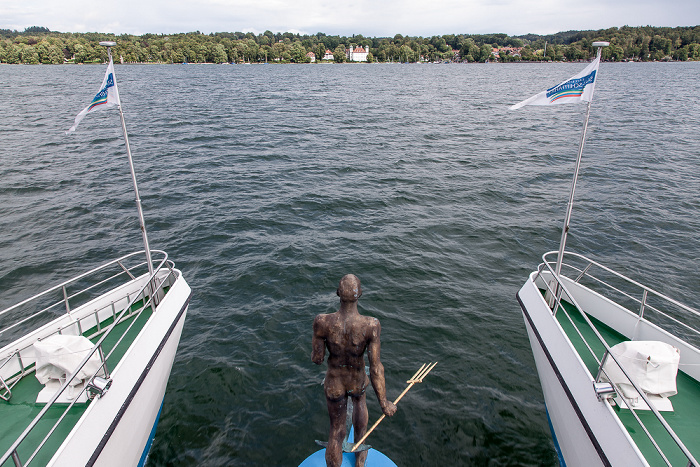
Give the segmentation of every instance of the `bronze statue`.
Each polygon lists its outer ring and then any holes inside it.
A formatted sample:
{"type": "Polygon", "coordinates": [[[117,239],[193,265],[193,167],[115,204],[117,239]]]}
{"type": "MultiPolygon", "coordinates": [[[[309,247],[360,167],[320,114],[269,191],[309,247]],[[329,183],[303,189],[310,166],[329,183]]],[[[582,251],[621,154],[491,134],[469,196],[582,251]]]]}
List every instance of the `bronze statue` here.
{"type": "MultiPolygon", "coordinates": [[[[354,407],[353,416],[354,434],[356,440],[360,439],[367,431],[368,415],[365,392],[370,380],[383,413],[391,417],[396,411],[396,406],[386,399],[384,369],[380,359],[380,337],[381,327],[378,319],[359,315],[357,303],[362,293],[360,281],[356,276],[349,274],[341,279],[337,292],[340,299],[340,309],[334,313],[317,315],[313,324],[312,361],[319,365],[323,363],[326,347],[329,353],[328,366],[324,386],[330,420],[330,431],[326,454],[326,464],[330,467],[339,467],[342,462],[342,444],[346,434],[346,415],[348,397],[351,397],[354,407]],[[369,379],[365,374],[364,350],[368,350],[370,373],[369,379]]],[[[368,451],[356,452],[356,467],[363,467],[368,451]]]]}

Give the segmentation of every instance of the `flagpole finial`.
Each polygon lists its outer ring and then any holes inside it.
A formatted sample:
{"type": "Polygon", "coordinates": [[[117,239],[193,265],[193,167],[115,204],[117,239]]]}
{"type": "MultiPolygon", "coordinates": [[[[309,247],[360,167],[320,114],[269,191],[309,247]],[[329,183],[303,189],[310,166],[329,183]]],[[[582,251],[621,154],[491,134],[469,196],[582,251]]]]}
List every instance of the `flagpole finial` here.
{"type": "Polygon", "coordinates": [[[600,59],[602,52],[602,48],[605,47],[609,46],[610,43],[605,41],[597,41],[592,43],[592,47],[597,48],[597,58],[600,59]]]}
{"type": "Polygon", "coordinates": [[[107,47],[108,55],[110,62],[112,61],[111,47],[116,46],[116,42],[114,41],[102,41],[98,43],[100,44],[99,45],[107,47]]]}

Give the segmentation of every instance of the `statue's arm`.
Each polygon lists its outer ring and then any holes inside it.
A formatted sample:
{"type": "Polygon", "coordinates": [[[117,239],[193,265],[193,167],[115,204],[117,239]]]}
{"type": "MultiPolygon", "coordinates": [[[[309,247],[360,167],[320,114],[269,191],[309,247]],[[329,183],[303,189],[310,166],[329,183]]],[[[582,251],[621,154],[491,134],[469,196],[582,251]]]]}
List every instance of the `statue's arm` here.
{"type": "Polygon", "coordinates": [[[370,379],[381,408],[383,413],[388,416],[392,416],[396,411],[396,407],[392,402],[387,400],[386,395],[384,368],[380,359],[380,351],[381,345],[380,340],[381,326],[378,320],[374,319],[371,330],[370,340],[368,346],[368,354],[370,366],[370,379]]]}
{"type": "Polygon", "coordinates": [[[311,359],[313,362],[319,365],[323,363],[325,356],[325,340],[322,334],[322,319],[319,314],[314,320],[313,325],[312,350],[311,359]]]}

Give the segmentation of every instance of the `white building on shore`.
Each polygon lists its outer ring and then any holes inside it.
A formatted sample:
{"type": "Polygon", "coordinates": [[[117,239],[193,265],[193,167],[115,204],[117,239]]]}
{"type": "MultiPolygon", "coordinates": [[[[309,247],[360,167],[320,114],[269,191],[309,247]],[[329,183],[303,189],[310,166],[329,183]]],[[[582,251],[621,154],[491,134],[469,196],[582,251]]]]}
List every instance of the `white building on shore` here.
{"type": "Polygon", "coordinates": [[[369,52],[369,45],[365,48],[358,46],[353,49],[352,46],[350,49],[346,49],[346,53],[348,61],[363,62],[367,62],[367,56],[369,52]]]}

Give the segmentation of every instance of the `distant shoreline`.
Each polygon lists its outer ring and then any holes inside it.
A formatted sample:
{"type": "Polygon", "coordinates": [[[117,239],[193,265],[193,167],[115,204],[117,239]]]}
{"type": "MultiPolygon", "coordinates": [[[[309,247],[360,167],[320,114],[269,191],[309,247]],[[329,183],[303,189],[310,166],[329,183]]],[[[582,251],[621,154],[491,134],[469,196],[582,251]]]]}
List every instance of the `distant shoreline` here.
{"type": "Polygon", "coordinates": [[[598,41],[609,42],[602,52],[602,61],[624,62],[700,61],[700,26],[680,27],[622,26],[599,30],[568,31],[547,35],[528,34],[515,36],[500,33],[488,34],[449,34],[428,37],[396,35],[392,37],[332,36],[321,33],[310,35],[265,32],[261,34],[234,32],[204,34],[200,32],[168,34],[118,35],[107,33],[62,33],[35,26],[22,32],[0,29],[0,63],[17,64],[32,64],[97,63],[107,60],[107,49],[98,44],[102,41],[117,42],[112,51],[115,62],[147,64],[201,64],[245,63],[260,64],[317,63],[325,58],[337,62],[396,62],[407,63],[480,62],[578,62],[592,59],[596,53],[591,43],[598,41]]]}
{"type": "MultiPolygon", "coordinates": [[[[282,66],[288,65],[297,66],[336,65],[362,66],[383,65],[501,65],[552,64],[583,63],[590,63],[591,60],[579,60],[577,61],[524,61],[502,62],[498,61],[480,62],[444,62],[440,63],[428,62],[347,62],[337,63],[330,61],[307,63],[281,62],[225,63],[202,62],[192,63],[148,62],[129,62],[125,63],[115,62],[114,66],[142,66],[157,65],[180,66],[246,66],[250,65],[259,66],[267,65],[282,66]]],[[[35,63],[10,63],[0,62],[0,66],[83,66],[106,65],[107,62],[73,63],[51,64],[35,63]]],[[[648,61],[634,60],[612,61],[601,60],[602,63],[635,63],[639,64],[650,63],[692,63],[698,61],[692,60],[674,60],[652,60],[648,61]]]]}

